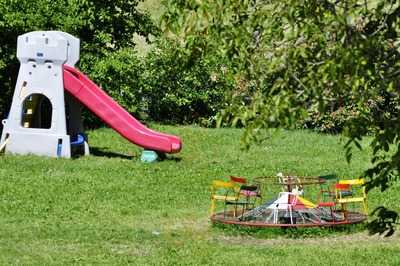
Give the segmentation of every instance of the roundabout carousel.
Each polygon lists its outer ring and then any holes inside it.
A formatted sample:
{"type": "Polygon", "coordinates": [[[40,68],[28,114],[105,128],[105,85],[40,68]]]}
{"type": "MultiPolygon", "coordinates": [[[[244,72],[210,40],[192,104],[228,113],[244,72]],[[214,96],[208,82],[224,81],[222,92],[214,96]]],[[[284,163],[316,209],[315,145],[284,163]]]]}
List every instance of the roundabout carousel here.
{"type": "Polygon", "coordinates": [[[215,223],[232,224],[256,227],[332,227],[342,225],[361,223],[367,219],[367,199],[363,179],[338,179],[333,175],[311,177],[285,176],[280,173],[275,177],[256,177],[249,182],[247,178],[231,176],[228,180],[214,180],[211,189],[211,221],[215,223]]]}

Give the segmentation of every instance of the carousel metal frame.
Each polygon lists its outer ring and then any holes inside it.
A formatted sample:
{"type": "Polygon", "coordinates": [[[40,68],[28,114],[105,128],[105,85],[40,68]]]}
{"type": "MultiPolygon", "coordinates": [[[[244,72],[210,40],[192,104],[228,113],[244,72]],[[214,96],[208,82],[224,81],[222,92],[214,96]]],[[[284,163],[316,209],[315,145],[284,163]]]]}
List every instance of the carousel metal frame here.
{"type": "MultiPolygon", "coordinates": [[[[231,184],[230,190],[225,190],[223,195],[217,195],[215,187],[212,196],[212,200],[218,199],[224,203],[224,208],[223,212],[215,212],[215,200],[213,203],[213,207],[210,219],[213,223],[232,224],[243,226],[256,227],[279,227],[283,228],[294,227],[330,227],[362,223],[367,219],[367,208],[366,197],[363,179],[340,180],[335,178],[325,176],[309,177],[285,176],[279,174],[275,177],[261,177],[252,179],[258,185],[251,185],[261,188],[266,181],[273,184],[279,184],[283,189],[278,194],[276,198],[258,205],[251,204],[247,204],[251,198],[242,196],[246,195],[242,190],[249,187],[245,178],[240,179],[241,183],[235,183],[237,179],[230,177],[230,181],[226,181],[226,184],[231,184]],[[303,197],[305,186],[320,185],[317,204],[312,202],[303,197]],[[349,209],[350,204],[360,204],[364,207],[362,211],[349,209]],[[332,198],[328,201],[323,199],[325,196],[332,198]],[[234,210],[227,210],[229,206],[233,206],[234,210]]],[[[258,192],[258,196],[261,200],[261,192],[258,192]]]]}

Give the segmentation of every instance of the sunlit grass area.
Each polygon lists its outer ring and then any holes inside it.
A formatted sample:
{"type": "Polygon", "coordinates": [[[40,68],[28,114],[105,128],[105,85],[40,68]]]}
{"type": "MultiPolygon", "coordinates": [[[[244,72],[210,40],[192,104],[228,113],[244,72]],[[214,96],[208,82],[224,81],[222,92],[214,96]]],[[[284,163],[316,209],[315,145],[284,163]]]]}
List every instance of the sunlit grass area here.
{"type": "MultiPolygon", "coordinates": [[[[30,156],[14,156],[8,155],[0,157],[0,264],[64,264],[68,263],[89,264],[188,265],[211,264],[265,265],[274,264],[297,265],[301,264],[358,265],[400,265],[400,239],[398,235],[387,239],[369,235],[364,229],[351,230],[343,232],[320,232],[316,235],[280,234],[211,226],[208,218],[210,181],[233,175],[241,175],[249,178],[262,175],[274,175],[279,172],[301,175],[318,175],[335,172],[339,177],[358,177],[368,165],[368,151],[356,151],[351,164],[346,164],[342,143],[339,136],[321,135],[305,131],[277,131],[261,145],[256,145],[248,151],[241,151],[239,143],[241,131],[237,129],[207,129],[196,127],[176,127],[152,125],[155,129],[181,136],[184,143],[183,151],[161,162],[146,164],[139,162],[140,150],[123,139],[110,129],[99,129],[88,133],[93,155],[70,160],[30,156]]],[[[373,192],[368,196],[371,209],[381,204],[399,210],[400,187],[396,186],[383,194],[373,192]]]]}

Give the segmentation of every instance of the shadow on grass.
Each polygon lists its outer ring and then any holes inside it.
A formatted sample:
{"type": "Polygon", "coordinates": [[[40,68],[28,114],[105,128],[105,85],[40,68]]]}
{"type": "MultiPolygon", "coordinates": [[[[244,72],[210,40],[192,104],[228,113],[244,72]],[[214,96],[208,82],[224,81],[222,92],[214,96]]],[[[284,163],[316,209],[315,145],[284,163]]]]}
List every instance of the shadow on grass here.
{"type": "Polygon", "coordinates": [[[183,159],[180,157],[175,157],[167,156],[160,161],[172,161],[179,162],[183,159]]]}
{"type": "MultiPolygon", "coordinates": [[[[130,160],[134,159],[138,159],[138,155],[129,155],[108,151],[108,148],[104,147],[90,147],[90,154],[94,156],[99,157],[117,158],[130,160]]],[[[168,156],[165,154],[159,153],[159,161],[172,161],[179,162],[183,159],[180,157],[168,156]]]]}
{"type": "Polygon", "coordinates": [[[233,236],[246,235],[258,238],[275,238],[279,236],[288,238],[292,239],[303,238],[322,237],[327,236],[333,236],[351,234],[358,233],[366,230],[366,224],[357,224],[345,225],[330,227],[312,227],[282,228],[258,228],[246,226],[232,225],[223,224],[219,223],[213,223],[212,226],[213,230],[218,231],[223,231],[223,232],[233,236]]]}
{"type": "Polygon", "coordinates": [[[107,148],[99,147],[91,147],[90,150],[90,154],[94,156],[100,157],[117,158],[125,159],[130,160],[134,158],[136,158],[136,156],[128,155],[123,154],[110,151],[107,151],[107,148]]]}
{"type": "Polygon", "coordinates": [[[180,157],[175,157],[162,152],[156,152],[158,156],[158,161],[172,161],[179,162],[183,159],[180,157]]]}

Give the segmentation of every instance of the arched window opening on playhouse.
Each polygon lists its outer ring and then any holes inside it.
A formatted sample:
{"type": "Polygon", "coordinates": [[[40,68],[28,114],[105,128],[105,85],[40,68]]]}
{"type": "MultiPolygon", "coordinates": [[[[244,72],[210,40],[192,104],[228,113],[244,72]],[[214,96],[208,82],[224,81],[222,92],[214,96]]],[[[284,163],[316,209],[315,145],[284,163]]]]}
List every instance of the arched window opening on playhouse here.
{"type": "Polygon", "coordinates": [[[52,105],[50,100],[45,96],[41,94],[32,94],[25,98],[23,103],[22,118],[21,123],[22,127],[27,128],[33,128],[50,129],[52,122],[52,105]]]}

